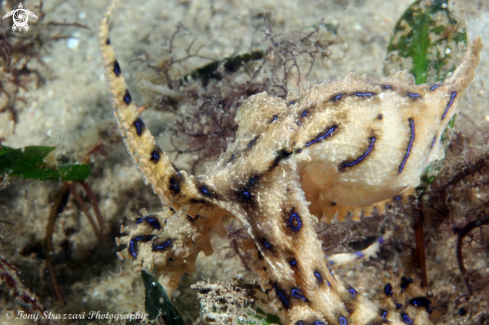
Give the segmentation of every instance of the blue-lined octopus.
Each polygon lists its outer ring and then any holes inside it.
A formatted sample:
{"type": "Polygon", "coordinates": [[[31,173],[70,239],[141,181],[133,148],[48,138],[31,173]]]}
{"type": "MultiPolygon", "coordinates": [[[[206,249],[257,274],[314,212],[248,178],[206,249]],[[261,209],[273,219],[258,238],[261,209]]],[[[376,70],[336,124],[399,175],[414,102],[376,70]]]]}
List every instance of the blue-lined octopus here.
{"type": "Polygon", "coordinates": [[[113,100],[116,118],[127,150],[142,173],[146,183],[150,183],[164,205],[162,211],[152,214],[144,213],[121,241],[129,247],[118,255],[133,259],[134,266],[161,274],[160,281],[171,295],[183,273],[195,271],[195,259],[202,250],[206,256],[213,253],[209,238],[213,233],[226,234],[221,220],[226,215],[237,219],[247,231],[251,239],[245,246],[253,251],[253,269],[259,276],[261,285],[286,324],[301,325],[342,324],[429,324],[429,301],[424,297],[418,297],[402,312],[387,310],[374,304],[336,277],[332,272],[313,227],[319,219],[345,209],[364,208],[383,202],[419,185],[421,172],[432,162],[445,156],[439,139],[456,112],[462,94],[474,76],[482,46],[480,36],[474,39],[460,65],[444,83],[415,85],[413,76],[406,72],[400,72],[389,78],[371,78],[350,73],[347,77],[322,82],[288,94],[285,100],[262,93],[251,96],[240,107],[236,119],[239,126],[234,143],[200,176],[191,176],[177,168],[162,151],[141,118],[130,94],[110,42],[107,22],[112,6],[101,23],[100,41],[105,67],[105,74],[113,100]]]}

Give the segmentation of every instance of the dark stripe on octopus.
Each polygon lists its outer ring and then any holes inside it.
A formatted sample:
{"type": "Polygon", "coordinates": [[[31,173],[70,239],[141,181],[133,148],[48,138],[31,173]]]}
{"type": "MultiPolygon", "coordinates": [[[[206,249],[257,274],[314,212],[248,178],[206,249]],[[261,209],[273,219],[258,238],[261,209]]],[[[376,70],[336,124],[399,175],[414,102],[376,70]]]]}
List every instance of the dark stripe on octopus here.
{"type": "Polygon", "coordinates": [[[162,229],[161,228],[161,225],[158,219],[153,215],[150,215],[143,218],[138,218],[136,222],[136,225],[141,223],[146,222],[152,227],[158,230],[162,229]]]}
{"type": "Polygon", "coordinates": [[[321,134],[313,140],[307,143],[306,144],[305,146],[307,147],[320,141],[324,139],[333,133],[334,129],[335,131],[338,126],[336,125],[334,125],[330,127],[324,132],[326,133],[321,134]]]}
{"type": "Polygon", "coordinates": [[[142,235],[135,237],[131,238],[128,249],[130,254],[135,258],[137,258],[138,246],[138,242],[147,242],[151,240],[156,236],[154,235],[142,235]]]}
{"type": "Polygon", "coordinates": [[[405,156],[401,164],[400,164],[398,173],[402,173],[403,170],[406,162],[410,154],[414,140],[415,136],[415,129],[414,120],[411,118],[407,120],[410,122],[410,126],[411,134],[409,144],[407,148],[405,156]]]}
{"type": "Polygon", "coordinates": [[[121,70],[120,66],[117,60],[115,60],[113,65],[113,69],[114,73],[118,78],[119,74],[120,76],[121,70]]]}
{"type": "Polygon", "coordinates": [[[151,161],[156,164],[157,163],[159,162],[161,156],[161,152],[162,152],[159,146],[157,145],[152,151],[150,154],[150,161],[151,161]]]}
{"type": "Polygon", "coordinates": [[[376,93],[372,92],[357,92],[356,91],[355,96],[360,97],[367,98],[377,95],[376,93]]]}
{"type": "Polygon", "coordinates": [[[176,176],[178,175],[172,175],[169,180],[169,184],[168,188],[170,192],[174,195],[176,195],[180,194],[181,190],[181,183],[182,179],[178,177],[176,176]]]}
{"type": "Polygon", "coordinates": [[[126,105],[128,105],[132,102],[132,98],[127,88],[123,97],[124,103],[125,101],[126,105]]]}
{"type": "Polygon", "coordinates": [[[155,252],[161,252],[169,248],[171,243],[171,240],[169,239],[167,240],[160,243],[160,244],[153,242],[152,247],[152,251],[155,252]]]}
{"type": "Polygon", "coordinates": [[[457,92],[453,92],[452,91],[451,96],[449,103],[448,103],[446,108],[443,114],[442,119],[443,120],[446,116],[450,107],[451,107],[457,94],[457,92]]]}
{"type": "Polygon", "coordinates": [[[138,136],[141,136],[142,132],[144,131],[145,125],[141,118],[139,116],[133,123],[134,127],[136,128],[136,132],[138,136]]]}
{"type": "Polygon", "coordinates": [[[259,137],[256,137],[254,138],[248,143],[247,148],[251,148],[255,143],[258,138],[259,137]]]}
{"type": "Polygon", "coordinates": [[[340,164],[340,171],[344,171],[347,169],[345,168],[351,167],[359,163],[364,159],[370,154],[372,150],[376,139],[375,137],[371,137],[370,139],[369,137],[370,142],[369,147],[364,154],[363,153],[360,157],[353,161],[345,161],[340,164]]]}
{"type": "Polygon", "coordinates": [[[282,303],[284,307],[284,308],[288,309],[289,307],[289,302],[285,296],[283,292],[281,292],[278,288],[276,284],[274,288],[279,299],[282,303]]]}
{"type": "Polygon", "coordinates": [[[291,156],[294,152],[293,150],[288,151],[287,149],[283,149],[279,151],[277,156],[274,162],[270,168],[273,168],[277,166],[282,159],[285,159],[291,156]]]}

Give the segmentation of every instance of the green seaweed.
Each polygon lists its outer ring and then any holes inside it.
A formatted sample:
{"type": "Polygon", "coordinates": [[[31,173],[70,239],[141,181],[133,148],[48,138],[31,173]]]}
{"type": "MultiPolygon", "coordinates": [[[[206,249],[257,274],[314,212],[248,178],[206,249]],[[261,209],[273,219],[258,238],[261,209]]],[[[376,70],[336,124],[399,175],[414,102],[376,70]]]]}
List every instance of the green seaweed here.
{"type": "Polygon", "coordinates": [[[219,80],[223,77],[217,71],[220,66],[223,65],[226,71],[232,73],[237,72],[241,66],[245,63],[262,59],[264,55],[262,51],[256,50],[251,52],[223,58],[222,60],[213,61],[199,68],[192,71],[186,75],[181,79],[182,82],[186,82],[190,80],[200,80],[206,85],[210,79],[215,79],[219,80]]]}
{"type": "Polygon", "coordinates": [[[90,167],[84,164],[61,164],[56,167],[49,166],[44,159],[55,149],[54,147],[40,146],[31,146],[21,149],[17,149],[5,146],[0,146],[0,174],[4,175],[7,174],[12,177],[60,182],[73,181],[85,181],[91,173],[90,167]]]}
{"type": "Polygon", "coordinates": [[[237,72],[242,65],[247,62],[259,60],[263,58],[263,52],[261,51],[255,50],[254,52],[237,55],[232,57],[225,58],[223,61],[224,61],[224,68],[229,72],[237,72]]]}
{"type": "Polygon", "coordinates": [[[263,325],[277,324],[282,325],[282,324],[278,315],[267,313],[258,307],[257,306],[256,312],[258,313],[254,316],[257,318],[261,320],[263,325]]]}
{"type": "Polygon", "coordinates": [[[171,301],[163,287],[151,274],[142,269],[141,274],[146,291],[145,306],[149,319],[153,320],[160,316],[162,317],[164,324],[171,325],[185,325],[183,320],[177,309],[173,305],[171,301]]]}
{"type": "Polygon", "coordinates": [[[450,50],[460,43],[467,44],[467,35],[463,22],[458,21],[448,9],[447,0],[434,0],[430,2],[426,2],[422,0],[418,0],[413,3],[403,14],[397,23],[393,31],[393,35],[388,46],[388,54],[396,51],[401,58],[410,58],[412,62],[411,72],[415,78],[417,84],[432,82],[442,81],[446,78],[447,74],[454,71],[456,64],[449,61],[452,57],[450,50]]]}

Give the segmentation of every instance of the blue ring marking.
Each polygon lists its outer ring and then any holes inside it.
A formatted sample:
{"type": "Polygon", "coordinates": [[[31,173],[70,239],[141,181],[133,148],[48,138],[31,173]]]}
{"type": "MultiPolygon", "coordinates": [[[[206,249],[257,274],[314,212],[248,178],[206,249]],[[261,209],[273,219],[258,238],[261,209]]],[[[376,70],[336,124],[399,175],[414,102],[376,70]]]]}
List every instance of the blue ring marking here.
{"type": "Polygon", "coordinates": [[[328,281],[327,280],[327,285],[330,286],[331,286],[330,282],[328,281]]]}
{"type": "Polygon", "coordinates": [[[116,76],[118,77],[120,75],[121,71],[120,65],[119,64],[117,60],[116,60],[113,65],[113,70],[116,76]]]}
{"type": "Polygon", "coordinates": [[[366,158],[371,151],[374,145],[376,139],[375,137],[371,137],[370,139],[370,143],[369,147],[365,153],[353,162],[343,162],[341,165],[342,168],[350,167],[360,162],[365,158],[366,158]]]}
{"type": "Polygon", "coordinates": [[[291,291],[293,296],[297,298],[299,298],[305,301],[306,301],[306,298],[299,289],[292,289],[292,291],[291,291]]]}
{"type": "Polygon", "coordinates": [[[162,251],[170,245],[171,241],[172,240],[166,240],[168,241],[161,243],[163,244],[157,245],[154,243],[153,242],[152,250],[153,252],[162,251]]]}
{"type": "Polygon", "coordinates": [[[385,295],[390,296],[394,295],[393,294],[392,285],[389,283],[385,285],[384,290],[385,295]]]}
{"type": "MultiPolygon", "coordinates": [[[[332,260],[328,260],[328,263],[333,266],[334,264],[335,266],[335,262],[332,260]]],[[[331,273],[331,270],[330,271],[331,273]]]]}
{"type": "Polygon", "coordinates": [[[363,258],[366,256],[361,252],[355,252],[354,254],[358,256],[357,259],[358,260],[363,258]]]}
{"type": "Polygon", "coordinates": [[[410,304],[416,307],[424,307],[428,313],[430,313],[432,312],[431,307],[431,301],[425,297],[417,297],[419,298],[414,298],[410,300],[410,304]]]}
{"type": "Polygon", "coordinates": [[[241,195],[242,199],[247,201],[250,200],[251,196],[249,190],[245,189],[241,191],[241,195]]]}
{"type": "Polygon", "coordinates": [[[450,100],[443,114],[442,119],[443,120],[446,116],[449,109],[452,105],[457,94],[457,92],[452,92],[450,100]]]}
{"type": "Polygon", "coordinates": [[[351,288],[353,289],[349,289],[348,292],[353,296],[351,297],[355,297],[356,293],[355,289],[351,288]]]}
{"type": "Polygon", "coordinates": [[[275,115],[271,118],[273,119],[269,122],[271,123],[277,120],[279,118],[277,117],[279,116],[275,115]]]}
{"type": "Polygon", "coordinates": [[[392,90],[393,89],[392,86],[388,85],[383,85],[382,88],[386,90],[392,90]]]}
{"type": "Polygon", "coordinates": [[[263,239],[262,241],[263,245],[267,248],[265,249],[271,249],[272,247],[272,245],[265,239],[263,239]]]}
{"type": "Polygon", "coordinates": [[[160,152],[157,150],[153,150],[151,153],[150,161],[152,161],[156,163],[159,162],[160,158],[160,152]]]}
{"type": "Polygon", "coordinates": [[[411,278],[407,278],[404,276],[402,276],[401,279],[400,286],[402,290],[403,291],[408,288],[408,287],[412,282],[413,284],[413,280],[411,278]]]}
{"type": "Polygon", "coordinates": [[[250,177],[249,181],[250,185],[254,185],[256,180],[257,181],[258,181],[260,177],[258,176],[260,175],[256,175],[252,177],[250,177]]]}
{"type": "Polygon", "coordinates": [[[316,323],[314,324],[319,325],[325,325],[325,323],[321,321],[316,321],[316,323]]]}
{"type": "Polygon", "coordinates": [[[136,225],[146,221],[154,228],[158,230],[162,229],[161,228],[161,225],[157,218],[156,218],[152,216],[147,216],[143,218],[138,218],[136,222],[136,225]]]}
{"type": "Polygon", "coordinates": [[[304,117],[308,115],[309,111],[307,110],[305,110],[301,115],[301,117],[304,117]]]}
{"type": "Polygon", "coordinates": [[[377,241],[378,241],[380,245],[383,245],[384,244],[384,240],[382,235],[381,237],[379,237],[377,241]]]}
{"type": "Polygon", "coordinates": [[[137,248],[137,244],[139,241],[144,242],[150,241],[150,240],[156,236],[152,235],[141,235],[131,239],[129,243],[129,247],[128,249],[130,254],[135,258],[137,258],[137,253],[138,249],[137,248]]]}
{"type": "Polygon", "coordinates": [[[376,94],[369,92],[364,93],[360,92],[356,92],[355,95],[358,97],[370,97],[376,94]]]}
{"type": "Polygon", "coordinates": [[[300,217],[295,213],[293,213],[289,219],[289,224],[293,231],[297,231],[300,230],[302,224],[301,221],[300,217]],[[294,226],[294,221],[297,225],[298,226],[294,226]]]}
{"type": "Polygon", "coordinates": [[[398,310],[402,308],[402,304],[398,303],[394,303],[396,307],[397,310],[398,308],[398,310]]]}
{"type": "Polygon", "coordinates": [[[289,307],[289,303],[286,299],[282,292],[281,293],[275,285],[275,289],[276,293],[279,297],[283,304],[285,308],[288,308],[289,307]]]}
{"type": "Polygon", "coordinates": [[[413,99],[414,100],[421,97],[420,96],[420,95],[416,93],[407,93],[407,96],[413,99]]]}
{"type": "Polygon", "coordinates": [[[415,129],[414,120],[411,118],[407,120],[410,122],[411,135],[409,144],[404,158],[400,166],[399,165],[399,169],[398,173],[402,173],[403,169],[408,158],[410,154],[414,140],[415,136],[415,129]]]}
{"type": "Polygon", "coordinates": [[[384,320],[385,318],[387,321],[386,315],[387,317],[388,311],[385,311],[382,316],[384,320]]]}
{"type": "Polygon", "coordinates": [[[206,188],[208,187],[202,186],[200,189],[201,193],[205,194],[206,195],[210,195],[210,193],[208,189],[206,188]]]}
{"type": "Polygon", "coordinates": [[[436,84],[429,88],[431,90],[429,91],[433,91],[436,90],[439,86],[440,85],[436,84]]]}
{"type": "Polygon", "coordinates": [[[409,316],[407,314],[403,313],[402,312],[403,321],[408,324],[414,323],[413,322],[409,316]]]}
{"type": "Polygon", "coordinates": [[[135,125],[137,135],[140,136],[142,133],[145,126],[144,122],[138,117],[133,123],[134,127],[135,125]]]}
{"type": "Polygon", "coordinates": [[[131,239],[129,243],[129,253],[135,258],[137,258],[137,250],[136,246],[137,247],[133,240],[131,239]]]}
{"type": "Polygon", "coordinates": [[[322,278],[320,273],[318,272],[314,272],[314,275],[318,281],[318,283],[321,283],[322,282],[322,278]]]}
{"type": "Polygon", "coordinates": [[[348,324],[347,320],[343,317],[340,316],[339,320],[340,318],[340,324],[343,325],[347,325],[348,324]]]}
{"type": "Polygon", "coordinates": [[[338,126],[332,126],[331,128],[326,131],[326,133],[325,133],[314,140],[311,141],[305,145],[307,147],[313,144],[322,140],[331,134],[337,127],[338,126]]]}
{"type": "Polygon", "coordinates": [[[131,103],[132,99],[132,98],[128,90],[126,88],[126,91],[123,97],[123,99],[127,106],[128,105],[131,103]]]}
{"type": "Polygon", "coordinates": [[[110,45],[111,43],[109,38],[107,38],[106,43],[106,45],[110,45]]]}
{"type": "Polygon", "coordinates": [[[296,266],[297,264],[296,260],[294,259],[292,260],[291,260],[289,264],[291,265],[289,266],[296,266]]]}

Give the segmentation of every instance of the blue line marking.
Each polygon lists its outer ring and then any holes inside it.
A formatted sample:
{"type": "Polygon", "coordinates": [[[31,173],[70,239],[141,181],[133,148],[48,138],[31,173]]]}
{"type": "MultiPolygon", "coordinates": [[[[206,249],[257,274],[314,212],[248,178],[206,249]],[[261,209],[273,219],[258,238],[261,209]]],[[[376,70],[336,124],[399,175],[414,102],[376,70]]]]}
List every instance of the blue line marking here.
{"type": "Polygon", "coordinates": [[[442,119],[443,120],[446,116],[449,109],[452,105],[457,94],[457,92],[452,92],[450,100],[443,114],[442,119]]]}
{"type": "Polygon", "coordinates": [[[398,173],[402,173],[403,169],[412,149],[412,145],[414,141],[415,135],[415,129],[414,120],[410,118],[409,120],[411,128],[411,135],[410,142],[407,149],[406,154],[399,168],[399,169],[398,173]]]}
{"type": "Polygon", "coordinates": [[[305,145],[307,147],[322,140],[331,134],[337,127],[338,126],[332,126],[329,130],[325,131],[327,132],[325,133],[319,137],[317,139],[313,140],[305,145]]]}
{"type": "Polygon", "coordinates": [[[365,153],[353,162],[343,162],[341,165],[342,168],[345,168],[350,167],[360,162],[366,157],[368,156],[368,155],[371,151],[374,145],[376,139],[375,137],[371,137],[370,139],[370,143],[369,147],[365,153]]]}

